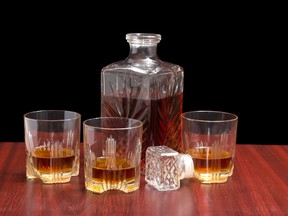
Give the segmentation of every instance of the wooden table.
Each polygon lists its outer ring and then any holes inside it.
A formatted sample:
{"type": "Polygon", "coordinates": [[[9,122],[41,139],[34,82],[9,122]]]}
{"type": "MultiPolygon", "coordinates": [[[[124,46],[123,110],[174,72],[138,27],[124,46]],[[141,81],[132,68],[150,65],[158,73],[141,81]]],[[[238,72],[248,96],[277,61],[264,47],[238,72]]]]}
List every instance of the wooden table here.
{"type": "Polygon", "coordinates": [[[24,143],[2,142],[0,146],[0,215],[110,215],[157,215],[162,216],[171,215],[175,216],[208,215],[288,215],[288,145],[237,145],[235,167],[233,176],[226,183],[209,185],[201,184],[191,179],[185,179],[181,181],[181,188],[175,191],[161,192],[146,184],[143,175],[141,179],[141,186],[139,190],[128,194],[110,191],[102,194],[94,194],[85,190],[83,170],[83,156],[81,160],[80,175],[72,178],[71,182],[66,184],[44,185],[38,180],[27,180],[25,174],[25,150],[24,143]]]}

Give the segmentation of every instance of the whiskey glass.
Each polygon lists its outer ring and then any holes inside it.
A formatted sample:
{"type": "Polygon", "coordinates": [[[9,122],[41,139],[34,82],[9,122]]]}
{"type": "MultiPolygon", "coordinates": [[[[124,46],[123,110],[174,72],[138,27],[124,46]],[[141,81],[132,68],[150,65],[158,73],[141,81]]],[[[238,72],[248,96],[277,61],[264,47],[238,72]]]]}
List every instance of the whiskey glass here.
{"type": "Polygon", "coordinates": [[[84,144],[84,162],[85,184],[86,189],[95,193],[102,193],[109,190],[115,190],[127,193],[138,190],[139,189],[140,183],[140,173],[143,126],[142,122],[139,120],[123,117],[101,117],[88,119],[83,122],[84,144]]]}
{"type": "Polygon", "coordinates": [[[65,183],[69,182],[72,176],[76,176],[79,174],[80,156],[80,143],[81,121],[81,116],[78,112],[63,110],[40,110],[38,111],[34,111],[24,114],[25,144],[26,156],[26,175],[27,179],[33,179],[37,178],[41,179],[43,183],[48,184],[61,183],[65,183]]]}
{"type": "Polygon", "coordinates": [[[194,166],[194,177],[202,183],[210,184],[211,183],[223,183],[227,181],[229,176],[232,176],[234,167],[236,145],[236,141],[238,118],[235,114],[226,112],[209,110],[199,110],[195,111],[184,112],[181,117],[182,119],[181,127],[182,133],[181,137],[182,139],[182,147],[181,152],[183,153],[190,154],[193,160],[194,166]]]}

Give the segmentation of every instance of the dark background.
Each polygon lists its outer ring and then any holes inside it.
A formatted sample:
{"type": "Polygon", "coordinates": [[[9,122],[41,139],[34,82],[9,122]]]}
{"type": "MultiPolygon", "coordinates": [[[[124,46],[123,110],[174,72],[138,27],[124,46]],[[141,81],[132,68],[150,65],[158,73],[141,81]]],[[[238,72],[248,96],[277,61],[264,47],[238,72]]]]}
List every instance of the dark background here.
{"type": "Polygon", "coordinates": [[[184,68],[184,111],[203,109],[218,110],[235,113],[239,118],[237,144],[287,144],[287,77],[287,50],[284,46],[286,42],[284,15],[280,6],[262,5],[209,5],[189,7],[179,4],[163,6],[157,9],[143,5],[130,10],[121,9],[114,5],[107,6],[77,5],[68,4],[64,6],[54,5],[41,6],[37,5],[15,5],[4,8],[6,12],[2,20],[2,32],[1,107],[0,141],[24,141],[23,116],[26,112],[43,109],[63,109],[76,111],[82,114],[82,120],[100,115],[100,74],[101,68],[112,62],[122,60],[128,56],[129,46],[125,38],[126,33],[137,32],[149,32],[162,34],[162,39],[158,46],[159,59],[180,65],[184,68]]]}

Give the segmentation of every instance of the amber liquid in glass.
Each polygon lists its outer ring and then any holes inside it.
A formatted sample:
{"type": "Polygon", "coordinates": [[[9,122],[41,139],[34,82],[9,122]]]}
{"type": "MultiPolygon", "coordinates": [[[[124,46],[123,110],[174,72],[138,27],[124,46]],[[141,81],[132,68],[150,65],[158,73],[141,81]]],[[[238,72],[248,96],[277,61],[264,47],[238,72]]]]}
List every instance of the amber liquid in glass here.
{"type": "Polygon", "coordinates": [[[93,161],[92,168],[92,183],[86,183],[86,188],[91,191],[97,193],[102,193],[108,190],[119,190],[127,193],[134,191],[138,189],[140,184],[140,166],[131,166],[129,161],[122,159],[118,158],[100,157],[93,161]]]}
{"type": "Polygon", "coordinates": [[[67,182],[70,180],[71,175],[73,175],[72,170],[73,172],[73,166],[75,159],[75,155],[74,151],[68,148],[63,148],[55,150],[54,151],[49,148],[45,147],[37,147],[32,153],[28,155],[27,161],[27,178],[35,178],[40,177],[44,183],[67,182]]]}
{"type": "Polygon", "coordinates": [[[191,155],[193,160],[194,166],[194,176],[202,182],[205,183],[217,183],[226,182],[228,177],[230,176],[232,171],[233,171],[233,160],[231,154],[224,150],[216,150],[209,147],[201,147],[199,148],[192,149],[187,152],[187,153],[191,155]]]}
{"type": "Polygon", "coordinates": [[[142,174],[144,174],[145,166],[145,157],[146,149],[150,146],[154,146],[165,145],[174,150],[179,152],[181,141],[181,121],[182,107],[183,93],[180,94],[156,100],[146,100],[129,98],[125,97],[121,97],[103,96],[102,111],[102,116],[117,116],[134,118],[143,121],[143,138],[142,143],[141,164],[141,168],[142,174]]]}

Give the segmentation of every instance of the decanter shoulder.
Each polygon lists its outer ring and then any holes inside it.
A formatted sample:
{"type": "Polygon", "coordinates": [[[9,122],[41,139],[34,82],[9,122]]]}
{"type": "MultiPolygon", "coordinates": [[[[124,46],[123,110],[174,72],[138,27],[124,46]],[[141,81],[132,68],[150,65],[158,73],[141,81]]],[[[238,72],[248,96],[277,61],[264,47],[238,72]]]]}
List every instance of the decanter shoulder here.
{"type": "Polygon", "coordinates": [[[131,61],[128,59],[126,60],[118,61],[110,64],[102,68],[101,72],[108,72],[110,73],[124,71],[122,72],[137,73],[151,75],[158,75],[165,74],[176,73],[178,72],[183,73],[184,71],[182,67],[176,64],[159,60],[157,61],[152,60],[148,59],[135,61],[131,61]]]}

